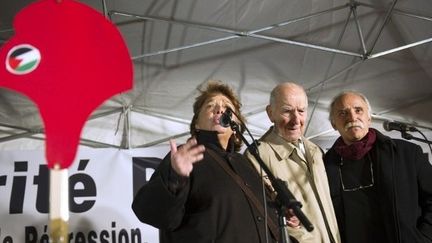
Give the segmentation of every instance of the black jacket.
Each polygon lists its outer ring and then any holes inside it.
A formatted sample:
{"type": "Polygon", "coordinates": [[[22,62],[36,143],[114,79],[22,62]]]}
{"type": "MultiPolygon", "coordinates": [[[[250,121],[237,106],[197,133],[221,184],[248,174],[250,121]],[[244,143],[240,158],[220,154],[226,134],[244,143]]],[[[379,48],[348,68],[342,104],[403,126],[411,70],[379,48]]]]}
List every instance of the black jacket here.
{"type": "MultiPolygon", "coordinates": [[[[377,173],[377,184],[379,208],[384,221],[386,236],[390,243],[409,243],[432,242],[432,167],[428,160],[427,156],[418,145],[402,140],[387,137],[377,131],[377,138],[372,150],[368,153],[374,153],[374,157],[376,161],[377,173]]],[[[344,239],[344,218],[350,217],[350,213],[344,210],[342,191],[339,173],[339,167],[340,157],[332,147],[325,155],[325,164],[333,203],[341,232],[342,239],[344,239]]]]}
{"type": "MultiPolygon", "coordinates": [[[[216,152],[244,181],[261,201],[263,197],[261,182],[258,174],[242,154],[224,151],[218,143],[214,134],[206,132],[200,132],[197,137],[198,143],[205,145],[206,149],[203,160],[195,164],[192,172],[178,192],[174,194],[168,189],[169,173],[174,173],[170,167],[170,153],[166,156],[147,184],[141,188],[134,199],[132,206],[135,213],[140,220],[161,230],[160,241],[168,243],[178,242],[223,243],[266,243],[265,236],[266,227],[264,218],[250,202],[241,189],[236,183],[208,153],[210,149],[216,152]]],[[[277,223],[275,209],[268,208],[269,213],[272,219],[277,223]]],[[[269,231],[269,242],[276,242],[269,231]]]]}

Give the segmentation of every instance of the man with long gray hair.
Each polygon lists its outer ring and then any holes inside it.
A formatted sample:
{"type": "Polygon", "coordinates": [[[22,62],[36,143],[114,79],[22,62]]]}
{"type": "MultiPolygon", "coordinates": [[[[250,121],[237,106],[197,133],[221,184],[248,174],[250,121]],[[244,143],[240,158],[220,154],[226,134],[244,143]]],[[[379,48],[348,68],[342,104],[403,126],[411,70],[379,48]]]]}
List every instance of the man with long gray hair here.
{"type": "Polygon", "coordinates": [[[409,243],[432,242],[432,167],[426,155],[418,145],[403,140],[391,138],[370,127],[371,123],[371,110],[369,102],[363,94],[353,91],[347,91],[336,96],[330,105],[330,119],[332,126],[341,134],[324,158],[333,203],[343,243],[387,242],[396,243],[409,243]]]}

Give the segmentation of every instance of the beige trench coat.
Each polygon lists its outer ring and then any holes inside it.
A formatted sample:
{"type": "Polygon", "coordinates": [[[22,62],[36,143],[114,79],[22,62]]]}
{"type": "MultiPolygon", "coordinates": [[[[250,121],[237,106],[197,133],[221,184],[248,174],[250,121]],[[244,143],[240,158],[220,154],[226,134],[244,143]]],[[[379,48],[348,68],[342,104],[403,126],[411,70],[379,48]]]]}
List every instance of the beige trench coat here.
{"type": "MultiPolygon", "coordinates": [[[[276,178],[279,178],[287,182],[289,189],[298,201],[303,205],[302,210],[314,226],[314,230],[309,232],[303,227],[295,228],[287,227],[289,235],[294,237],[301,243],[330,243],[329,235],[325,225],[326,218],[331,232],[336,243],[340,243],[340,237],[330,195],[326,172],[323,162],[323,154],[320,148],[305,138],[302,140],[304,144],[306,152],[305,156],[295,145],[287,142],[281,137],[274,132],[273,128],[271,128],[260,140],[260,144],[258,148],[260,156],[276,178]],[[324,213],[321,212],[320,205],[322,206],[324,213]]],[[[265,174],[260,168],[258,163],[248,151],[245,155],[251,160],[258,171],[266,178],[265,174]]]]}

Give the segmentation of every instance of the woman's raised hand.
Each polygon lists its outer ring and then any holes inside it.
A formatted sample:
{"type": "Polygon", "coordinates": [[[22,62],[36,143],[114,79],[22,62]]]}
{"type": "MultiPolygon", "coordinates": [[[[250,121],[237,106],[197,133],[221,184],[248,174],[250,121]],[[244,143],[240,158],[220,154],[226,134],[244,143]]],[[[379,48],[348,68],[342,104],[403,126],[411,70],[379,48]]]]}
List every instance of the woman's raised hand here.
{"type": "Polygon", "coordinates": [[[183,145],[178,148],[177,147],[175,140],[170,139],[171,155],[171,167],[178,175],[188,177],[193,169],[193,164],[203,159],[204,155],[205,147],[202,145],[198,145],[195,138],[191,138],[183,145]]]}

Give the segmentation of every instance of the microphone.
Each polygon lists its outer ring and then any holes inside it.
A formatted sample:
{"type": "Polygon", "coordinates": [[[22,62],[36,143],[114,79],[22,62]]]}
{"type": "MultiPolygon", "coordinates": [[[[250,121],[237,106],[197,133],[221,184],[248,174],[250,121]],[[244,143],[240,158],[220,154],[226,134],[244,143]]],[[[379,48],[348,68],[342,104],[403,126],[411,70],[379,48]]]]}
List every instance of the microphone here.
{"type": "Polygon", "coordinates": [[[228,107],[222,114],[220,118],[219,119],[219,124],[223,127],[230,127],[231,123],[232,115],[232,110],[228,107]]]}
{"type": "Polygon", "coordinates": [[[391,122],[387,120],[383,122],[383,127],[386,131],[390,131],[394,130],[402,132],[412,131],[410,132],[417,131],[417,128],[414,126],[409,125],[404,123],[398,122],[391,122]]]}

